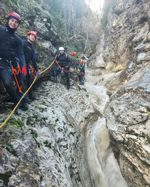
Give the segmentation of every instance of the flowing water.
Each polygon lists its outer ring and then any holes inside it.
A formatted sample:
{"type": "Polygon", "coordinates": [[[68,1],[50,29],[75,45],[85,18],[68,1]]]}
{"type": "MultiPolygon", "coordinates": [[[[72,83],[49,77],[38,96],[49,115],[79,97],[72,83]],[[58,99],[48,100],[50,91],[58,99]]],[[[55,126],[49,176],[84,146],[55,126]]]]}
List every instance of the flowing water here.
{"type": "MultiPolygon", "coordinates": [[[[109,139],[108,131],[106,127],[106,119],[103,117],[99,117],[99,118],[92,126],[92,127],[91,131],[87,137],[87,148],[89,167],[90,169],[94,187],[126,187],[128,186],[121,174],[119,166],[115,158],[110,146],[109,139]]],[[[108,82],[106,81],[111,78],[114,74],[102,75],[96,76],[92,76],[93,74],[87,67],[86,72],[86,81],[85,86],[90,96],[90,99],[94,107],[103,115],[103,111],[107,102],[109,101],[109,98],[107,94],[107,90],[103,85],[104,82],[108,82]],[[100,81],[103,80],[102,82],[100,81]]]]}

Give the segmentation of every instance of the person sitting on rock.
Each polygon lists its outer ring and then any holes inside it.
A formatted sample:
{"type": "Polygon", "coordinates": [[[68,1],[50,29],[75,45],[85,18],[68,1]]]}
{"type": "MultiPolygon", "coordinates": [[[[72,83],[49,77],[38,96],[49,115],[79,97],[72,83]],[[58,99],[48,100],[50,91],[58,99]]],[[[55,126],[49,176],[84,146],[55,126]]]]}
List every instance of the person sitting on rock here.
{"type": "Polygon", "coordinates": [[[59,51],[60,53],[56,58],[57,63],[58,61],[58,67],[54,69],[53,74],[54,72],[54,82],[57,82],[57,72],[59,72],[63,71],[65,74],[67,84],[67,88],[69,91],[70,87],[69,72],[70,67],[72,62],[70,57],[66,54],[64,53],[64,49],[63,47],[59,47],[59,51]]]}
{"type": "Polygon", "coordinates": [[[85,75],[85,60],[81,60],[80,63],[79,68],[80,74],[79,75],[79,79],[80,83],[78,84],[83,85],[84,85],[83,79],[85,75]]]}
{"type": "MultiPolygon", "coordinates": [[[[0,26],[0,78],[2,81],[5,87],[7,92],[10,96],[12,99],[14,103],[13,108],[14,108],[20,99],[17,94],[13,86],[13,74],[16,78],[16,82],[18,86],[20,94],[20,98],[22,96],[25,91],[25,88],[23,82],[23,76],[22,74],[26,75],[27,73],[26,64],[23,49],[22,41],[20,37],[15,33],[21,21],[20,15],[14,12],[12,12],[7,16],[8,21],[7,22],[6,27],[0,26]]],[[[20,106],[21,110],[27,110],[28,108],[25,97],[23,99],[20,106]]]]}
{"type": "MultiPolygon", "coordinates": [[[[29,31],[27,34],[27,40],[23,40],[23,45],[25,57],[27,68],[27,75],[26,77],[27,89],[29,88],[32,82],[33,75],[32,77],[33,72],[31,71],[33,71],[33,67],[34,67],[34,68],[36,71],[36,76],[39,76],[39,73],[36,61],[35,60],[35,54],[36,54],[32,45],[35,41],[37,37],[37,33],[34,31],[29,31]],[[32,68],[32,64],[33,66],[32,68]]],[[[32,102],[33,101],[38,99],[34,97],[32,93],[32,89],[30,89],[29,92],[29,98],[32,102]]]]}

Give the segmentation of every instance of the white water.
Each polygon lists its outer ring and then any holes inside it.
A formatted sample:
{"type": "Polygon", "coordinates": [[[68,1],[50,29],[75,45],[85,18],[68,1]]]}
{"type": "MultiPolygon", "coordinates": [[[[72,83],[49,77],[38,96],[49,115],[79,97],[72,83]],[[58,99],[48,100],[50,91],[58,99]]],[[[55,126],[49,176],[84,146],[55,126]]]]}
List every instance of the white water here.
{"type": "MultiPolygon", "coordinates": [[[[118,164],[110,147],[108,131],[106,127],[106,118],[102,118],[98,117],[100,118],[93,124],[92,123],[92,127],[90,130],[90,134],[88,131],[87,136],[87,151],[89,166],[94,185],[94,187],[126,187],[128,186],[123,178],[118,164]]],[[[101,114],[103,114],[103,111],[106,104],[109,100],[109,98],[107,94],[107,90],[100,81],[102,80],[105,82],[113,76],[113,74],[107,75],[108,76],[101,75],[94,77],[91,75],[90,70],[87,69],[87,75],[86,79],[87,81],[85,85],[86,88],[89,93],[91,102],[96,109],[100,111],[101,114]],[[96,80],[96,84],[95,86],[95,82],[96,80]]]]}

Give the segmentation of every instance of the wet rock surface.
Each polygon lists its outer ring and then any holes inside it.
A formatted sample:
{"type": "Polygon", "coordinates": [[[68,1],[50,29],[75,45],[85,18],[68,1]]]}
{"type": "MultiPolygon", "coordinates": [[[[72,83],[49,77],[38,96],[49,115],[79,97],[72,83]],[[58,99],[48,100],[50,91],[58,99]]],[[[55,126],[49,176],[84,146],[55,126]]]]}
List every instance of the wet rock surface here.
{"type": "MultiPolygon", "coordinates": [[[[44,187],[53,186],[58,187],[85,186],[90,187],[91,185],[90,177],[86,160],[86,155],[84,137],[87,122],[95,111],[91,105],[86,91],[80,90],[77,86],[73,86],[69,91],[64,86],[59,83],[57,84],[50,82],[43,82],[36,92],[36,96],[40,99],[31,103],[27,112],[23,112],[18,109],[16,114],[12,116],[8,123],[0,131],[0,154],[1,152],[0,161],[0,186],[29,187],[37,187],[41,186],[44,187]]],[[[7,117],[9,110],[7,110],[7,114],[5,113],[0,114],[1,116],[1,123],[7,117]]]]}
{"type": "Polygon", "coordinates": [[[150,23],[149,20],[149,10],[150,2],[146,0],[137,1],[119,0],[115,6],[110,11],[108,17],[108,23],[105,32],[101,38],[100,42],[97,46],[97,50],[95,56],[88,61],[88,66],[94,70],[99,64],[96,59],[100,55],[101,62],[105,62],[105,67],[100,67],[101,74],[96,79],[95,85],[104,85],[107,89],[107,94],[109,94],[110,98],[105,108],[104,116],[106,117],[107,124],[106,124],[109,131],[112,147],[119,164],[124,177],[130,187],[146,187],[150,186],[150,179],[149,175],[150,169],[150,122],[149,115],[150,105],[149,101],[150,87],[150,73],[149,34],[150,23]]]}

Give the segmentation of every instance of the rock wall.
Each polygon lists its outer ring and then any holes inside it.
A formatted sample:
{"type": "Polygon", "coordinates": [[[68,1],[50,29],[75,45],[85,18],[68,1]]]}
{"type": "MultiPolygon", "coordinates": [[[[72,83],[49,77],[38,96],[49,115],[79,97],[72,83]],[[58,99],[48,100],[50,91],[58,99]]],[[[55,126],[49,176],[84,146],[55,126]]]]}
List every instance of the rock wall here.
{"type": "Polygon", "coordinates": [[[109,101],[106,106],[105,111],[105,116],[107,120],[107,125],[110,135],[112,146],[116,157],[118,161],[123,175],[129,186],[136,187],[146,187],[150,186],[150,178],[149,174],[150,170],[150,132],[149,130],[150,126],[149,115],[150,105],[149,100],[150,88],[150,55],[149,51],[150,47],[150,35],[149,31],[150,25],[150,2],[147,0],[118,0],[116,6],[113,7],[109,13],[108,18],[108,23],[106,28],[97,47],[97,53],[88,61],[88,66],[92,68],[100,68],[103,79],[99,79],[96,84],[102,84],[106,86],[108,94],[111,96],[109,101]],[[109,76],[112,77],[106,80],[104,76],[109,76]]]}
{"type": "MultiPolygon", "coordinates": [[[[86,158],[87,158],[85,147],[85,143],[86,127],[89,121],[93,121],[92,117],[95,111],[91,105],[86,91],[80,89],[76,86],[72,86],[72,88],[69,92],[63,85],[50,82],[43,82],[36,92],[36,96],[40,99],[29,105],[28,111],[24,112],[19,110],[0,131],[1,136],[0,137],[0,186],[6,187],[59,187],[92,187],[91,179],[86,158]]],[[[8,110],[0,114],[0,124],[8,116],[9,112],[8,110]]],[[[96,114],[94,116],[96,119],[96,114]]]]}

